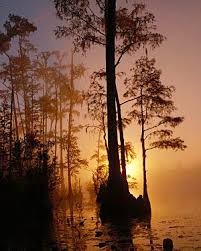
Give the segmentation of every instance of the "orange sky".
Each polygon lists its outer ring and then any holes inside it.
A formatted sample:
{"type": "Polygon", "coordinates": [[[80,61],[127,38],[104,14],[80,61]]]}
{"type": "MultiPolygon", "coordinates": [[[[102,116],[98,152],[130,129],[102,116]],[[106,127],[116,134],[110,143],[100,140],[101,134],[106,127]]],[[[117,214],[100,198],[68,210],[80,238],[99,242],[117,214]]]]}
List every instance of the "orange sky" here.
{"type": "MultiPolygon", "coordinates": [[[[148,163],[148,172],[149,184],[153,191],[157,183],[157,187],[162,186],[160,183],[160,175],[164,178],[166,174],[172,170],[199,168],[201,167],[201,157],[199,145],[201,141],[201,134],[199,129],[201,128],[201,112],[200,105],[201,83],[201,31],[200,27],[201,21],[201,0],[146,0],[149,9],[155,14],[157,22],[158,30],[168,38],[160,47],[149,54],[156,58],[158,67],[162,69],[162,79],[169,85],[175,85],[176,91],[174,99],[175,103],[179,110],[179,114],[185,116],[185,121],[176,131],[176,135],[181,136],[185,141],[188,147],[185,152],[161,151],[156,150],[150,153],[148,163]]],[[[53,30],[58,22],[54,15],[54,9],[49,0],[20,0],[16,1],[10,0],[2,0],[0,4],[0,22],[4,21],[9,12],[26,16],[31,20],[35,22],[38,27],[38,32],[34,37],[34,41],[42,50],[55,49],[65,50],[70,52],[71,44],[69,39],[61,40],[55,40],[53,30]]],[[[87,56],[77,55],[75,61],[84,63],[88,68],[88,74],[104,66],[104,50],[94,48],[87,56]]],[[[136,151],[140,158],[139,143],[139,133],[136,126],[133,125],[126,130],[126,139],[130,141],[137,142],[136,151]]],[[[85,154],[93,151],[92,146],[97,138],[92,135],[84,135],[81,146],[85,154]]],[[[127,70],[137,58],[139,56],[136,55],[124,58],[120,69],[127,70]]],[[[88,85],[88,77],[86,76],[79,85],[84,87],[88,85]]],[[[119,89],[121,92],[121,85],[119,89]]],[[[121,0],[121,3],[125,2],[121,0]]]]}

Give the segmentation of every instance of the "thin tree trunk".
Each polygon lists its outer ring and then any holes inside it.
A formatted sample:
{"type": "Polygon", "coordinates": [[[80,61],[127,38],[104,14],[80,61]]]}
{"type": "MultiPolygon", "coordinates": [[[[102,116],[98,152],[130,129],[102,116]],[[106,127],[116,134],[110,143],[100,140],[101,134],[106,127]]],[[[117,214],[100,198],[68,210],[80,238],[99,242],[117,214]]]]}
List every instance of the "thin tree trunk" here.
{"type": "Polygon", "coordinates": [[[71,169],[69,165],[67,169],[68,181],[68,197],[71,202],[72,198],[72,194],[73,196],[72,187],[71,172],[71,169]]]}
{"type": "MultiPolygon", "coordinates": [[[[27,94],[27,90],[25,82],[24,73],[23,69],[21,69],[21,76],[23,87],[23,95],[24,101],[25,117],[25,128],[26,134],[30,133],[30,127],[29,112],[30,108],[29,110],[29,102],[27,94]]],[[[19,51],[21,59],[23,58],[22,45],[21,39],[19,36],[19,51]]]]}
{"type": "MultiPolygon", "coordinates": [[[[44,120],[45,120],[44,124],[45,128],[44,127],[45,135],[44,140],[46,144],[47,142],[47,134],[48,128],[47,130],[48,126],[48,116],[47,107],[44,115],[44,120]]],[[[44,91],[46,98],[48,94],[48,85],[46,73],[45,74],[45,80],[44,78],[45,86],[45,93],[44,91]]],[[[47,59],[45,62],[45,66],[47,69],[47,59]]],[[[45,105],[47,105],[46,103],[45,105]]]]}
{"type": "MultiPolygon", "coordinates": [[[[68,129],[67,146],[67,161],[68,179],[68,195],[71,200],[72,195],[72,191],[71,176],[71,158],[70,154],[71,142],[71,136],[72,124],[73,116],[72,118],[73,106],[73,101],[71,96],[70,99],[69,115],[68,124],[68,129]]],[[[71,79],[70,81],[71,89],[72,93],[74,91],[74,87],[73,70],[73,54],[72,52],[71,67],[71,79]]]]}
{"type": "Polygon", "coordinates": [[[40,112],[39,120],[40,119],[39,125],[40,131],[40,136],[39,137],[41,142],[43,142],[43,110],[41,114],[40,112]]]}
{"type": "Polygon", "coordinates": [[[50,119],[50,124],[49,131],[49,135],[48,139],[50,140],[51,139],[50,135],[51,137],[52,130],[54,119],[50,119]]]}
{"type": "Polygon", "coordinates": [[[100,144],[101,134],[101,130],[99,130],[98,137],[98,143],[97,148],[98,146],[97,153],[97,169],[98,171],[98,167],[100,166],[100,144]]]}
{"type": "Polygon", "coordinates": [[[126,168],[125,151],[125,145],[124,140],[123,127],[122,123],[121,108],[120,104],[119,99],[117,88],[116,86],[116,102],[117,106],[118,120],[118,124],[120,139],[120,145],[121,159],[122,175],[125,180],[126,182],[127,180],[126,168]]]}
{"type": "Polygon", "coordinates": [[[142,87],[141,90],[141,142],[142,150],[143,168],[143,197],[145,202],[146,208],[150,213],[151,211],[151,206],[148,194],[147,185],[146,167],[146,149],[145,145],[144,126],[145,121],[144,119],[143,104],[143,100],[142,87]]]}
{"type": "Polygon", "coordinates": [[[32,87],[31,96],[31,130],[33,133],[34,127],[34,94],[33,89],[32,87]]]}
{"type": "MultiPolygon", "coordinates": [[[[45,105],[46,105],[43,101],[42,116],[42,129],[43,141],[42,139],[43,145],[43,149],[44,151],[45,139],[45,105]]],[[[45,95],[45,85],[43,82],[43,98],[45,95]]]]}
{"type": "Polygon", "coordinates": [[[17,114],[16,110],[15,97],[14,93],[13,92],[14,97],[13,95],[13,107],[14,113],[15,127],[16,136],[16,140],[19,140],[19,132],[18,125],[17,114]]]}
{"type": "Polygon", "coordinates": [[[63,135],[63,127],[62,122],[63,124],[62,114],[61,101],[60,103],[60,160],[61,174],[63,177],[63,145],[62,141],[63,135]]]}
{"type": "Polygon", "coordinates": [[[17,91],[16,90],[16,94],[15,92],[16,96],[18,109],[19,114],[22,128],[23,138],[25,134],[23,121],[21,112],[19,99],[17,91]]]}
{"type": "Polygon", "coordinates": [[[55,115],[55,154],[54,152],[55,156],[55,160],[57,156],[57,129],[58,115],[58,95],[57,82],[55,85],[55,94],[56,94],[55,98],[56,100],[55,104],[56,108],[55,115]]]}
{"type": "Polygon", "coordinates": [[[18,126],[17,115],[16,111],[15,98],[14,81],[13,80],[13,72],[11,58],[7,53],[4,54],[7,56],[9,63],[9,68],[10,76],[11,86],[12,98],[14,113],[15,125],[16,133],[16,137],[18,141],[19,139],[19,133],[18,126]]]}
{"type": "Polygon", "coordinates": [[[2,168],[3,172],[4,172],[6,168],[4,167],[6,167],[10,164],[6,162],[9,160],[5,157],[8,157],[8,153],[6,147],[6,143],[7,139],[6,134],[6,120],[7,122],[6,114],[6,110],[4,105],[3,108],[3,117],[2,121],[3,119],[2,126],[2,168]]]}
{"type": "Polygon", "coordinates": [[[60,122],[60,174],[62,182],[62,186],[61,187],[63,191],[64,189],[64,176],[63,161],[63,124],[62,109],[62,100],[61,85],[60,87],[60,102],[59,106],[60,122]]]}
{"type": "Polygon", "coordinates": [[[2,134],[2,169],[3,173],[5,171],[5,167],[7,167],[8,166],[6,162],[6,158],[7,160],[6,156],[8,156],[6,149],[6,131],[5,133],[6,127],[6,120],[7,122],[6,115],[6,110],[4,105],[3,108],[3,116],[2,131],[3,129],[2,134]]]}
{"type": "MultiPolygon", "coordinates": [[[[104,143],[107,154],[108,157],[109,155],[108,146],[106,137],[106,133],[105,120],[104,110],[103,106],[105,105],[102,105],[102,123],[103,135],[104,143]]],[[[109,162],[109,159],[108,160],[109,162]]]]}
{"type": "Polygon", "coordinates": [[[9,135],[10,139],[9,152],[9,176],[13,175],[12,174],[12,154],[13,154],[12,150],[13,134],[13,111],[14,95],[14,91],[12,81],[12,68],[9,62],[10,67],[11,77],[11,83],[12,87],[11,94],[11,100],[10,115],[10,131],[9,135]]]}
{"type": "Polygon", "coordinates": [[[100,128],[98,135],[97,150],[97,165],[96,178],[94,174],[95,179],[94,182],[94,186],[96,194],[98,194],[99,188],[100,190],[101,181],[100,179],[101,177],[99,173],[100,159],[100,145],[101,141],[100,143],[101,139],[101,130],[100,128]]]}
{"type": "Polygon", "coordinates": [[[11,96],[10,113],[10,123],[9,140],[9,171],[8,169],[9,173],[9,176],[13,175],[12,174],[12,154],[13,154],[12,150],[13,134],[13,116],[14,100],[14,93],[13,76],[12,67],[11,63],[12,65],[11,59],[9,55],[5,53],[6,56],[8,57],[9,63],[10,80],[11,84],[11,96]]]}

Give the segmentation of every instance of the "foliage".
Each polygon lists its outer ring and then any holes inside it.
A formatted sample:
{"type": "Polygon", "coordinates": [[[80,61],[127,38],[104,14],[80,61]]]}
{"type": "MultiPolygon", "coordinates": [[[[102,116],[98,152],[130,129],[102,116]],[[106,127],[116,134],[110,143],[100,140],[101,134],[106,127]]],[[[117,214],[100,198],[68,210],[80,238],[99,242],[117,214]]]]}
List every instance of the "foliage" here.
{"type": "Polygon", "coordinates": [[[148,150],[156,148],[165,149],[171,148],[175,150],[179,149],[183,150],[187,147],[184,145],[184,141],[179,138],[173,138],[173,130],[171,129],[176,127],[183,122],[184,118],[172,116],[173,112],[175,112],[176,108],[172,99],[173,93],[176,89],[172,86],[168,86],[164,85],[161,81],[161,71],[156,68],[154,59],[150,59],[150,61],[147,57],[143,57],[136,61],[135,67],[131,69],[132,76],[129,80],[128,77],[125,81],[126,91],[124,97],[131,99],[133,103],[132,106],[132,110],[128,114],[127,122],[131,122],[131,120],[135,120],[141,126],[143,126],[144,134],[145,134],[144,139],[147,143],[147,146],[145,150],[148,150]]]}
{"type": "MultiPolygon", "coordinates": [[[[71,133],[70,141],[69,143],[66,137],[67,137],[65,134],[64,139],[64,146],[63,144],[64,149],[66,149],[68,144],[70,145],[69,154],[70,161],[70,165],[68,168],[70,169],[70,173],[72,176],[78,174],[79,169],[83,167],[87,167],[88,166],[88,162],[87,160],[82,158],[81,155],[81,151],[78,145],[78,138],[79,137],[75,136],[75,131],[71,133]]],[[[75,127],[74,129],[76,129],[75,127]]]]}
{"type": "Polygon", "coordinates": [[[104,146],[100,138],[101,134],[101,130],[99,133],[99,135],[97,149],[91,157],[91,160],[95,160],[96,162],[96,168],[94,168],[93,174],[92,176],[94,188],[94,190],[97,196],[101,185],[106,184],[106,183],[108,176],[108,158],[107,154],[105,154],[106,149],[105,148],[105,144],[104,146]]]}
{"type": "MultiPolygon", "coordinates": [[[[1,87],[0,92],[0,100],[1,104],[0,115],[0,167],[1,175],[6,176],[9,172],[9,176],[35,179],[37,175],[44,174],[48,179],[49,185],[49,189],[52,190],[60,184],[62,179],[61,175],[58,171],[58,160],[63,164],[59,167],[64,167],[62,160],[62,155],[58,156],[57,151],[59,148],[62,153],[66,151],[65,145],[67,128],[64,126],[70,112],[70,101],[75,105],[81,105],[83,101],[82,93],[70,86],[71,79],[76,80],[80,79],[83,75],[85,71],[85,67],[81,64],[74,66],[72,72],[70,66],[64,63],[67,54],[56,51],[48,51],[38,52],[34,45],[30,39],[30,35],[37,30],[36,26],[27,19],[16,15],[10,14],[3,26],[5,32],[0,32],[0,53],[1,57],[0,74],[1,87]]],[[[71,172],[71,174],[75,176],[80,168],[87,165],[87,161],[81,158],[81,151],[78,145],[77,130],[74,126],[70,140],[71,172]]],[[[72,111],[73,115],[79,115],[79,111],[75,107],[72,111]]]]}
{"type": "MultiPolygon", "coordinates": [[[[78,51],[81,48],[85,53],[92,45],[98,45],[105,46],[106,43],[105,38],[105,2],[96,0],[92,1],[75,0],[71,1],[59,0],[54,0],[55,7],[57,11],[57,16],[64,22],[64,26],[58,26],[55,33],[57,37],[63,37],[72,36],[75,47],[78,51]]],[[[165,38],[160,34],[156,32],[155,17],[152,13],[148,13],[144,4],[136,4],[133,0],[131,4],[124,3],[124,7],[120,7],[116,12],[116,37],[118,41],[116,47],[116,51],[118,58],[117,63],[118,65],[123,55],[127,53],[130,54],[137,51],[141,46],[149,45],[154,48],[159,45],[165,38]]]]}

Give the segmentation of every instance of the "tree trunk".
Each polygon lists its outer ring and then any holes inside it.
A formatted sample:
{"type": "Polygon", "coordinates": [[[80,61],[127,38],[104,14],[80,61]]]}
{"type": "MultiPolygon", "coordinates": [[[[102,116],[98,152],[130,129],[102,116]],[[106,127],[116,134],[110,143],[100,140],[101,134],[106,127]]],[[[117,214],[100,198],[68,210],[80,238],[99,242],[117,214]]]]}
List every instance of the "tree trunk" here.
{"type": "Polygon", "coordinates": [[[23,121],[21,111],[19,99],[17,91],[15,92],[17,101],[18,111],[20,119],[20,121],[22,129],[22,132],[23,136],[22,134],[23,138],[25,134],[23,121]]]}
{"type": "MultiPolygon", "coordinates": [[[[44,151],[45,139],[45,105],[46,105],[43,100],[42,109],[42,130],[43,140],[42,138],[43,145],[43,149],[44,151]]],[[[43,98],[45,95],[45,81],[43,84],[43,98]]]]}
{"type": "Polygon", "coordinates": [[[142,151],[143,167],[143,195],[144,199],[148,197],[147,186],[146,168],[146,152],[145,148],[144,135],[144,130],[142,125],[141,143],[142,145],[142,151]]]}
{"type": "MultiPolygon", "coordinates": [[[[48,114],[47,107],[45,107],[45,111],[44,120],[45,120],[44,125],[45,129],[44,127],[45,133],[45,137],[44,139],[46,144],[47,142],[48,126],[48,114]]],[[[45,94],[46,99],[48,95],[48,86],[47,75],[45,72],[44,82],[45,94]]],[[[47,60],[45,60],[45,67],[47,70],[48,65],[47,67],[47,60]]],[[[47,106],[47,104],[44,105],[47,106]]]]}
{"type": "Polygon", "coordinates": [[[97,171],[100,165],[100,146],[101,134],[101,130],[99,130],[98,137],[97,151],[97,171]]]}
{"type": "Polygon", "coordinates": [[[106,131],[105,120],[104,109],[104,105],[102,105],[102,123],[103,137],[104,141],[105,149],[107,153],[107,156],[109,156],[108,148],[107,139],[106,131]]]}
{"type": "Polygon", "coordinates": [[[68,179],[68,198],[71,202],[72,200],[72,194],[73,196],[72,187],[71,172],[70,166],[69,165],[67,169],[68,179]]]}
{"type": "Polygon", "coordinates": [[[62,98],[61,85],[60,88],[60,95],[59,112],[60,118],[59,116],[60,120],[60,175],[62,182],[61,189],[64,190],[64,176],[63,161],[63,140],[62,142],[63,134],[63,125],[62,110],[62,98]]]}
{"type": "MultiPolygon", "coordinates": [[[[70,99],[69,115],[68,124],[68,129],[67,146],[67,161],[68,179],[68,195],[70,200],[72,196],[72,192],[71,175],[71,158],[70,154],[71,142],[71,138],[72,124],[73,116],[72,118],[73,108],[73,101],[71,96],[70,99]]],[[[75,90],[74,89],[73,69],[73,54],[72,52],[71,67],[71,78],[70,83],[71,91],[75,90]]]]}
{"type": "Polygon", "coordinates": [[[151,206],[148,194],[147,185],[146,167],[146,150],[145,145],[144,128],[145,118],[144,120],[143,104],[143,100],[142,87],[141,90],[141,140],[142,150],[143,168],[143,196],[145,203],[146,208],[150,213],[151,211],[151,206]]]}
{"type": "MultiPolygon", "coordinates": [[[[34,90],[32,89],[34,89],[32,86],[31,95],[31,117],[30,115],[31,119],[31,132],[35,131],[34,130],[34,90]]],[[[33,82],[32,83],[33,85],[33,82]]]]}
{"type": "Polygon", "coordinates": [[[51,139],[51,137],[53,129],[51,128],[53,128],[53,124],[54,120],[53,118],[50,118],[49,132],[49,137],[47,139],[49,142],[51,139]]]}
{"type": "Polygon", "coordinates": [[[10,124],[9,141],[9,176],[11,176],[12,172],[12,156],[13,152],[12,151],[13,133],[13,109],[14,111],[14,117],[15,121],[16,131],[17,140],[19,140],[18,125],[17,120],[17,116],[15,102],[14,88],[13,79],[13,73],[12,64],[10,56],[6,53],[5,54],[9,61],[9,70],[10,74],[11,90],[11,99],[10,116],[10,124]]]}
{"type": "MultiPolygon", "coordinates": [[[[29,117],[30,113],[29,105],[28,92],[26,84],[26,80],[25,80],[23,67],[21,65],[21,76],[23,88],[23,97],[24,101],[25,117],[25,134],[29,134],[30,132],[30,121],[29,117]]],[[[22,45],[22,43],[21,38],[19,36],[19,55],[22,61],[23,56],[22,45]]]]}
{"type": "Polygon", "coordinates": [[[108,138],[109,172],[109,182],[116,184],[116,181],[120,179],[121,175],[120,168],[120,164],[118,150],[117,127],[116,114],[115,99],[116,87],[115,64],[115,43],[116,21],[115,15],[116,11],[116,0],[106,0],[106,14],[105,12],[106,18],[106,68],[107,90],[107,114],[108,134],[108,138]]]}
{"type": "Polygon", "coordinates": [[[54,156],[55,154],[55,159],[56,161],[57,153],[57,130],[58,114],[58,92],[57,83],[55,83],[55,100],[56,98],[55,103],[55,109],[56,107],[55,116],[55,130],[54,135],[55,133],[54,137],[55,143],[55,149],[54,156]]]}
{"type": "MultiPolygon", "coordinates": [[[[11,100],[10,115],[10,125],[9,140],[10,141],[9,144],[9,176],[13,175],[12,174],[12,157],[13,153],[12,149],[13,135],[13,109],[14,97],[14,93],[13,86],[12,84],[11,96],[11,100]]],[[[10,67],[11,69],[11,66],[10,67]]]]}
{"type": "MultiPolygon", "coordinates": [[[[15,126],[16,140],[19,140],[19,135],[18,122],[17,117],[16,106],[15,99],[14,90],[13,91],[13,108],[14,112],[15,126]]],[[[12,87],[14,88],[14,86],[12,87]]]]}
{"type": "Polygon", "coordinates": [[[116,88],[116,102],[117,106],[118,120],[118,124],[120,140],[120,145],[121,159],[122,175],[122,176],[125,180],[127,182],[126,166],[125,153],[125,145],[124,140],[123,127],[122,123],[121,108],[120,104],[119,99],[117,88],[116,86],[115,90],[116,88]]]}

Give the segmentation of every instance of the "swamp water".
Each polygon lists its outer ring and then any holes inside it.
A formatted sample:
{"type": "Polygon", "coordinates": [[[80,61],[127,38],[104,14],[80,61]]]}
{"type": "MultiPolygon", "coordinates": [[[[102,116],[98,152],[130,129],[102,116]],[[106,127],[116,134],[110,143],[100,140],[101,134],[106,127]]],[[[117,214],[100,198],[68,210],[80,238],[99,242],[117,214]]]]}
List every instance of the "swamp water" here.
{"type": "Polygon", "coordinates": [[[45,250],[49,251],[52,250],[96,251],[101,250],[107,251],[111,250],[134,251],[162,250],[162,243],[164,238],[173,238],[175,250],[189,251],[194,250],[201,250],[201,206],[196,206],[196,210],[192,210],[192,203],[190,203],[189,208],[183,211],[181,207],[179,210],[163,210],[153,204],[153,214],[150,222],[137,221],[133,220],[113,222],[107,222],[102,224],[99,218],[97,207],[92,201],[86,201],[81,204],[76,204],[72,207],[65,203],[67,205],[61,205],[54,209],[51,219],[41,217],[39,221],[32,218],[27,222],[19,220],[8,225],[4,224],[0,226],[0,250],[45,250]]]}

